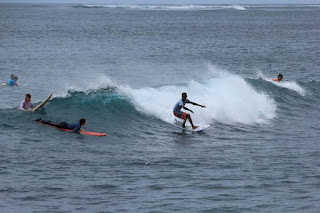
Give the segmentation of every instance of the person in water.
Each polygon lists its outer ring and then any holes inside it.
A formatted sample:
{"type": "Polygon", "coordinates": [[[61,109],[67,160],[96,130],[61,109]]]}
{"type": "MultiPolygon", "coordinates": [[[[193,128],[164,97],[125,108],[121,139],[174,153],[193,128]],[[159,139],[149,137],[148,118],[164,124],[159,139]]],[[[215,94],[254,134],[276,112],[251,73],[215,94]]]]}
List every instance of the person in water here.
{"type": "Polygon", "coordinates": [[[31,95],[29,94],[25,94],[25,100],[21,102],[19,109],[23,111],[29,111],[33,110],[30,108],[34,106],[31,102],[31,95]]]}
{"type": "Polygon", "coordinates": [[[185,108],[185,104],[189,103],[197,106],[201,106],[203,108],[207,107],[203,105],[202,105],[192,102],[188,99],[187,98],[187,93],[183,92],[185,93],[182,93],[182,97],[175,105],[173,109],[173,114],[177,117],[183,119],[184,121],[182,125],[183,128],[185,128],[185,124],[188,119],[193,129],[195,129],[199,126],[195,126],[192,121],[190,114],[186,113],[181,111],[181,107],[182,108],[191,112],[194,113],[194,112],[186,107],[185,108]]]}
{"type": "Polygon", "coordinates": [[[10,75],[11,79],[8,80],[6,85],[9,86],[18,86],[17,82],[18,78],[18,77],[13,74],[10,75]]]}
{"type": "Polygon", "coordinates": [[[68,124],[67,122],[63,122],[57,123],[47,120],[43,120],[40,118],[35,120],[41,123],[56,127],[66,129],[70,129],[75,133],[79,133],[80,128],[86,124],[86,120],[83,118],[80,119],[78,123],[76,123],[68,124]]]}
{"type": "Polygon", "coordinates": [[[281,73],[280,75],[279,73],[278,78],[273,79],[273,81],[279,82],[283,79],[283,75],[281,73]]]}

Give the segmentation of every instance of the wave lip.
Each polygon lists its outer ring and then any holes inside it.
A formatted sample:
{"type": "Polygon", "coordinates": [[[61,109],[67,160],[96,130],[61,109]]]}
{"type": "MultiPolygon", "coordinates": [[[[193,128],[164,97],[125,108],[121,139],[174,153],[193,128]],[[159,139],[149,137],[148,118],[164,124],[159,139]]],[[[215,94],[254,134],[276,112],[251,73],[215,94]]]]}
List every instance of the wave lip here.
{"type": "Polygon", "coordinates": [[[284,81],[280,83],[278,82],[267,80],[273,83],[275,85],[283,88],[287,88],[288,89],[296,92],[302,96],[305,96],[307,94],[306,90],[303,89],[300,85],[295,82],[289,81],[284,81]]]}
{"type": "Polygon", "coordinates": [[[272,78],[267,78],[269,77],[264,76],[262,72],[258,72],[258,77],[262,78],[262,79],[275,85],[279,87],[288,89],[293,91],[296,92],[302,96],[305,96],[307,93],[308,92],[304,89],[297,83],[293,81],[288,81],[284,80],[280,82],[281,83],[272,80],[272,78]]]}

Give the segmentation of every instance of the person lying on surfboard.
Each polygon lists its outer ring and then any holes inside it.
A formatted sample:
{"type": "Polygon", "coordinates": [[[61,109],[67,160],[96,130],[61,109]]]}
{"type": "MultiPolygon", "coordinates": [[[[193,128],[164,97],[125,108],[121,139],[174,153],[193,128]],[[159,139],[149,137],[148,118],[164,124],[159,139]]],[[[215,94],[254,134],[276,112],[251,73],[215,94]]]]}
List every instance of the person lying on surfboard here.
{"type": "Polygon", "coordinates": [[[9,86],[18,86],[17,82],[18,78],[18,77],[13,74],[10,75],[11,79],[8,80],[6,85],[9,86]]]}
{"type": "Polygon", "coordinates": [[[187,120],[188,119],[193,129],[199,128],[197,127],[199,126],[195,126],[192,121],[190,114],[186,113],[181,111],[181,107],[182,108],[191,112],[194,113],[194,112],[186,107],[185,108],[185,104],[189,103],[197,106],[201,106],[203,108],[207,107],[203,105],[202,105],[192,102],[188,99],[187,98],[187,93],[183,92],[185,93],[182,93],[182,97],[175,105],[173,109],[173,114],[177,117],[183,119],[184,121],[182,125],[183,128],[185,128],[185,124],[187,120]]]}
{"type": "Polygon", "coordinates": [[[283,79],[283,75],[281,73],[280,75],[279,73],[278,78],[273,79],[273,81],[279,82],[283,79]]]}
{"type": "Polygon", "coordinates": [[[19,109],[23,111],[32,111],[31,107],[35,106],[31,103],[31,95],[29,94],[25,94],[25,100],[21,102],[19,109]]]}
{"type": "Polygon", "coordinates": [[[35,120],[41,123],[56,127],[64,129],[69,129],[73,130],[74,133],[79,133],[80,128],[86,124],[86,120],[83,118],[80,119],[78,123],[76,123],[68,124],[67,122],[63,122],[57,123],[47,120],[43,120],[40,118],[35,120]]]}

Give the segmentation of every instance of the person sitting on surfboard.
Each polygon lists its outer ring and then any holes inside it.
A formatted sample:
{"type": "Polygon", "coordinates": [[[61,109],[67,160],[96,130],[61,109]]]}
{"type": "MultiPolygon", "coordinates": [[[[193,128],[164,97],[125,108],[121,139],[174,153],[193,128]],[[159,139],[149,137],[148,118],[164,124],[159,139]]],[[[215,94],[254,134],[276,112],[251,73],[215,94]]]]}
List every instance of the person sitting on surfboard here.
{"type": "Polygon", "coordinates": [[[43,120],[40,118],[35,120],[41,123],[56,127],[64,129],[69,129],[73,130],[74,133],[78,133],[82,126],[84,126],[86,124],[86,120],[83,118],[82,117],[79,121],[79,123],[75,123],[69,124],[66,122],[57,123],[49,121],[50,120],[43,120]]]}
{"type": "Polygon", "coordinates": [[[281,73],[280,75],[279,73],[278,78],[273,79],[273,81],[279,82],[283,79],[283,75],[281,73]]]}
{"type": "Polygon", "coordinates": [[[25,100],[21,102],[19,109],[23,111],[32,111],[31,107],[35,106],[31,103],[31,95],[29,94],[25,94],[25,100]]]}
{"type": "Polygon", "coordinates": [[[11,79],[8,80],[6,85],[9,86],[17,86],[18,84],[17,83],[18,77],[13,74],[10,75],[11,79]]]}
{"type": "Polygon", "coordinates": [[[186,107],[185,108],[185,104],[189,103],[197,106],[201,106],[203,108],[207,107],[203,105],[202,105],[192,102],[188,99],[187,98],[187,93],[183,92],[185,93],[182,93],[182,97],[175,105],[173,109],[173,114],[177,117],[183,119],[184,121],[182,125],[183,128],[185,128],[185,124],[187,120],[188,119],[193,129],[199,128],[197,127],[199,126],[195,126],[192,121],[190,114],[186,113],[181,111],[181,107],[182,108],[191,112],[194,113],[194,112],[186,107]]]}

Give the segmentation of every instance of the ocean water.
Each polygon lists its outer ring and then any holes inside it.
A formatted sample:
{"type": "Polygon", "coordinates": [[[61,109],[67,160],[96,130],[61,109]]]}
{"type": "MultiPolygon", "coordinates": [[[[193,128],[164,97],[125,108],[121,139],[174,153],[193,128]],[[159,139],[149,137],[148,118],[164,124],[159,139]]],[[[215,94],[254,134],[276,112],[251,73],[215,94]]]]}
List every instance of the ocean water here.
{"type": "Polygon", "coordinates": [[[52,5],[30,4],[0,4],[0,80],[5,83],[12,73],[19,77],[18,83],[30,85],[26,87],[0,87],[0,212],[318,212],[320,208],[320,141],[319,137],[320,83],[320,5],[242,5],[223,6],[215,5],[52,5]],[[172,108],[183,92],[187,92],[191,101],[206,105],[205,109],[190,105],[194,124],[212,124],[209,129],[196,133],[185,131],[175,126],[172,108]],[[33,122],[38,117],[55,121],[77,122],[82,116],[88,120],[83,129],[107,133],[107,137],[91,137],[61,131],[33,122]],[[17,109],[26,92],[31,94],[33,103],[38,104],[52,92],[53,97],[45,108],[34,113],[21,112],[17,109]],[[281,72],[284,76],[284,81],[280,83],[271,81],[281,72]]]}

